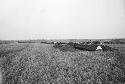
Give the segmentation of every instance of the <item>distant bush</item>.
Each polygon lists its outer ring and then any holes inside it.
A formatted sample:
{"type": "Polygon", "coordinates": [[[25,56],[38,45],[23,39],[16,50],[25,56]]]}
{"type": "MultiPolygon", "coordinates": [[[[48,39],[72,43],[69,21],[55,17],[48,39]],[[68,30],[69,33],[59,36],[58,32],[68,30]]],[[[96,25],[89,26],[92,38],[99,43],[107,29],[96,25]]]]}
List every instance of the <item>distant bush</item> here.
{"type": "Polygon", "coordinates": [[[70,42],[66,45],[69,45],[73,47],[75,44],[76,43],[70,42]]]}
{"type": "Polygon", "coordinates": [[[90,44],[91,42],[92,41],[88,41],[87,43],[86,41],[86,44],[90,44]]]}
{"type": "Polygon", "coordinates": [[[18,41],[18,43],[37,43],[34,41],[18,41]]]}
{"type": "Polygon", "coordinates": [[[83,45],[86,43],[84,42],[79,43],[82,45],[83,45]]]}
{"type": "Polygon", "coordinates": [[[99,45],[101,43],[98,41],[93,41],[92,44],[99,45]]]}
{"type": "Polygon", "coordinates": [[[103,42],[106,44],[113,44],[111,42],[107,41],[103,42]]]}
{"type": "Polygon", "coordinates": [[[42,42],[40,43],[45,43],[46,44],[48,42],[42,42]]]}

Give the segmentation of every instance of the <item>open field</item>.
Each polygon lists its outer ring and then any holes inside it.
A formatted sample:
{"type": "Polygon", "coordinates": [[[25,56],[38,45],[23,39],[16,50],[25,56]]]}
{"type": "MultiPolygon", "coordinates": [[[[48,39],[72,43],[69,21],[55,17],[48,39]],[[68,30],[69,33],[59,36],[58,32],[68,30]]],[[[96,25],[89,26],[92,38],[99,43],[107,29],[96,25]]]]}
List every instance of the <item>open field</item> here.
{"type": "Polygon", "coordinates": [[[114,48],[119,49],[116,51],[105,51],[107,52],[99,51],[85,51],[77,50],[72,52],[68,51],[64,52],[59,50],[59,49],[53,47],[53,44],[32,43],[12,43],[8,44],[1,44],[0,47],[0,76],[0,80],[2,84],[124,84],[125,82],[125,44],[106,44],[114,48]]]}

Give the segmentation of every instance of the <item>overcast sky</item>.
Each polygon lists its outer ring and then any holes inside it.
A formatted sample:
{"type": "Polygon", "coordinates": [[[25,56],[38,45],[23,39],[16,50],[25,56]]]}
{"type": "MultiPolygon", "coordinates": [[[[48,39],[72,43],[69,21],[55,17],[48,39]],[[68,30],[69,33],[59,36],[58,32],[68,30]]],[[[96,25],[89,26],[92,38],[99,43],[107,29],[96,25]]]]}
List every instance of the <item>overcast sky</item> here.
{"type": "Polygon", "coordinates": [[[4,40],[10,40],[31,39],[94,39],[98,38],[96,39],[102,38],[100,39],[107,38],[125,38],[125,0],[0,0],[0,39],[4,40]]]}

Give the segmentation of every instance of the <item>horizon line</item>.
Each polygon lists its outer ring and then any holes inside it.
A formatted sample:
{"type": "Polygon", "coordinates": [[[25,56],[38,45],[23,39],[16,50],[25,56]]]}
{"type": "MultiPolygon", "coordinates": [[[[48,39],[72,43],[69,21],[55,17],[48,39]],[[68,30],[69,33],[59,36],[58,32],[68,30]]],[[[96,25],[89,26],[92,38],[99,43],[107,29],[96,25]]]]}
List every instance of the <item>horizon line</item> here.
{"type": "Polygon", "coordinates": [[[119,38],[98,38],[92,39],[94,38],[90,39],[92,38],[86,39],[82,38],[84,39],[79,38],[81,39],[73,38],[69,39],[71,38],[67,39],[47,39],[49,38],[43,39],[14,39],[16,40],[12,39],[0,39],[0,41],[13,41],[26,40],[106,40],[110,39],[108,40],[113,39],[125,39],[125,38],[121,38],[123,37],[119,38]]]}

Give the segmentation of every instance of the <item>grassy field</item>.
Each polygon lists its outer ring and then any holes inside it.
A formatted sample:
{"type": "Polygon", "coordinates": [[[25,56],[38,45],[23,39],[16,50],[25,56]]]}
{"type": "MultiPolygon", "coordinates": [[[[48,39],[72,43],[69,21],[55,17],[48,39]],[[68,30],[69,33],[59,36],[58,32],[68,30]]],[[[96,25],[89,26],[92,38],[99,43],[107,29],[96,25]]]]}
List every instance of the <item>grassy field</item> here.
{"type": "Polygon", "coordinates": [[[53,44],[30,43],[11,43],[9,44],[1,44],[0,47],[0,69],[1,79],[0,79],[2,84],[125,84],[125,45],[123,44],[118,44],[112,45],[114,44],[110,44],[108,45],[119,50],[115,51],[105,51],[107,52],[99,51],[90,51],[92,52],[78,50],[70,52],[71,51],[62,51],[58,49],[53,47],[53,44]]]}

